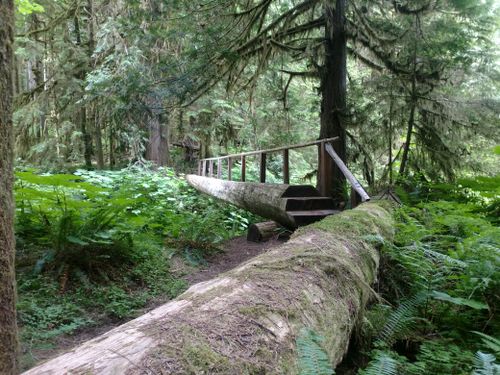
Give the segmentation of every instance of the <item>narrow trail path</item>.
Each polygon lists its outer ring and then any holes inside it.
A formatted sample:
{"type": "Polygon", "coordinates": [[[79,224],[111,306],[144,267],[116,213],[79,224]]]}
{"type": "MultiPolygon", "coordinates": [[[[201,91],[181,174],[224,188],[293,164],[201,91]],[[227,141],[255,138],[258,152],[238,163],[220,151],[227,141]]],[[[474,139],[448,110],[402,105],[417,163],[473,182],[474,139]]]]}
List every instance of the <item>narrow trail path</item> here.
{"type": "Polygon", "coordinates": [[[194,273],[185,276],[184,279],[191,285],[214,278],[220,274],[236,267],[247,260],[283,243],[284,241],[273,239],[268,240],[270,241],[257,243],[247,241],[245,236],[240,236],[227,241],[222,246],[223,252],[217,254],[208,260],[208,265],[204,268],[194,273]]]}
{"type": "MultiPolygon", "coordinates": [[[[247,260],[283,243],[284,241],[275,239],[271,239],[266,242],[256,243],[247,241],[245,236],[240,236],[227,241],[221,246],[222,252],[216,254],[207,260],[207,265],[197,270],[182,277],[187,282],[188,287],[194,284],[214,278],[220,274],[236,267],[247,260]]],[[[49,350],[34,350],[31,354],[36,360],[31,367],[70,350],[79,345],[114,328],[132,319],[102,321],[98,325],[85,328],[71,335],[63,335],[57,338],[54,342],[54,347],[49,350]]],[[[137,316],[144,314],[153,309],[169,301],[167,297],[158,297],[148,303],[146,307],[138,311],[137,316]]],[[[24,371],[29,368],[23,368],[24,371]]]]}

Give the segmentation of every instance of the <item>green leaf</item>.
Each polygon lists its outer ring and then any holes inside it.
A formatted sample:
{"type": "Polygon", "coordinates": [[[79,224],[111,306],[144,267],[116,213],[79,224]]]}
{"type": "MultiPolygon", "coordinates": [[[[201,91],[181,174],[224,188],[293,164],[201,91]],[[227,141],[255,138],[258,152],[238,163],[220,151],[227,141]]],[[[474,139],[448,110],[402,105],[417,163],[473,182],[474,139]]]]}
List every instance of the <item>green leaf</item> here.
{"type": "Polygon", "coordinates": [[[83,246],[85,246],[89,245],[89,243],[82,240],[76,237],[72,236],[67,236],[66,239],[71,243],[83,246]]]}
{"type": "Polygon", "coordinates": [[[34,13],[40,13],[45,11],[44,7],[41,5],[35,2],[28,0],[17,0],[15,1],[17,8],[18,12],[22,14],[23,15],[28,15],[34,13]]]}
{"type": "Polygon", "coordinates": [[[447,302],[460,306],[466,306],[478,310],[484,309],[488,309],[488,305],[479,301],[468,299],[457,297],[452,297],[446,293],[437,291],[432,291],[431,295],[434,299],[447,302]]]}

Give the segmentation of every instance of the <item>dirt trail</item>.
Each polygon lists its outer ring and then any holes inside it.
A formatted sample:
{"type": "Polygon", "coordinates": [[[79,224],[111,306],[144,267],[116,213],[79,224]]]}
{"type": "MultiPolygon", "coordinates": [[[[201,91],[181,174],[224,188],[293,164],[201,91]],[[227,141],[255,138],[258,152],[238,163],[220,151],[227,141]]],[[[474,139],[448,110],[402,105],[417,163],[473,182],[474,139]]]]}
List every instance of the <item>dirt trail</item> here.
{"type": "MultiPolygon", "coordinates": [[[[214,278],[218,275],[235,267],[249,259],[285,242],[275,239],[260,243],[248,242],[245,236],[240,236],[227,241],[221,247],[223,251],[208,259],[206,266],[192,273],[188,274],[183,277],[187,282],[188,286],[214,278]]],[[[25,363],[23,370],[25,370],[47,360],[70,350],[75,347],[120,325],[131,319],[117,321],[113,320],[102,321],[99,325],[85,328],[71,335],[63,335],[54,340],[54,347],[48,350],[34,350],[30,353],[34,362],[29,364],[25,363]]],[[[149,302],[148,305],[138,312],[137,316],[144,314],[153,309],[169,301],[166,297],[159,297],[149,302]]]]}
{"type": "Polygon", "coordinates": [[[283,243],[284,241],[272,239],[266,242],[257,243],[247,241],[245,235],[228,240],[222,247],[224,251],[220,253],[208,260],[208,266],[194,273],[184,276],[185,280],[191,285],[211,279],[224,272],[234,268],[247,260],[283,243]]]}

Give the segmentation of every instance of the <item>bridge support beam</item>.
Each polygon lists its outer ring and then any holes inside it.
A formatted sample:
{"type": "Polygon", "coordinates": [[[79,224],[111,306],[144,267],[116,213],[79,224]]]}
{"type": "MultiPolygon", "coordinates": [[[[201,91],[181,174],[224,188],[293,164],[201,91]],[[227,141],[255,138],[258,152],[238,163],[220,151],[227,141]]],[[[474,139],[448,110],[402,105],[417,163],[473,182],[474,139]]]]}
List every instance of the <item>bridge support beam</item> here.
{"type": "Polygon", "coordinates": [[[372,291],[369,285],[376,280],[379,255],[374,243],[364,238],[375,235],[390,239],[393,229],[390,210],[380,203],[365,203],[353,210],[349,210],[298,230],[289,241],[212,280],[194,285],[173,301],[85,343],[69,352],[29,371],[25,375],[87,374],[91,375],[132,374],[239,374],[272,373],[299,374],[301,365],[296,340],[311,331],[323,337],[321,346],[334,368],[346,354],[353,327],[361,316],[372,291]]]}

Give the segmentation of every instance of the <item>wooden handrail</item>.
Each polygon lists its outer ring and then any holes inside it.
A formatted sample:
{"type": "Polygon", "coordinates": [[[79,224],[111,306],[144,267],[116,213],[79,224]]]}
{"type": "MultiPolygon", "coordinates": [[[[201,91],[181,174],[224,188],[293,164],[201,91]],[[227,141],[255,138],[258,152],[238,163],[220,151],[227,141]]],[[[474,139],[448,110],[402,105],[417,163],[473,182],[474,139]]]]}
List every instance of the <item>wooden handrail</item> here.
{"type": "Polygon", "coordinates": [[[370,198],[359,182],[350,171],[345,164],[337,154],[334,150],[331,144],[327,143],[326,142],[325,147],[326,151],[337,165],[351,185],[355,191],[361,198],[361,202],[369,201],[370,198]]]}
{"type": "Polygon", "coordinates": [[[222,156],[202,159],[198,160],[201,162],[206,161],[213,161],[221,159],[234,158],[245,156],[258,155],[264,153],[272,153],[287,150],[301,148],[319,144],[326,142],[330,142],[333,141],[338,140],[338,137],[333,137],[314,141],[312,141],[305,143],[279,147],[270,149],[253,151],[241,153],[222,156]]]}

